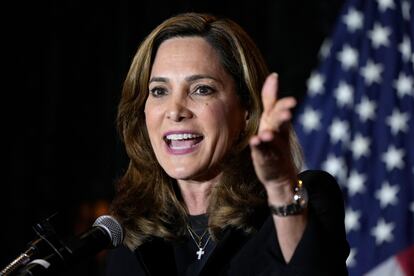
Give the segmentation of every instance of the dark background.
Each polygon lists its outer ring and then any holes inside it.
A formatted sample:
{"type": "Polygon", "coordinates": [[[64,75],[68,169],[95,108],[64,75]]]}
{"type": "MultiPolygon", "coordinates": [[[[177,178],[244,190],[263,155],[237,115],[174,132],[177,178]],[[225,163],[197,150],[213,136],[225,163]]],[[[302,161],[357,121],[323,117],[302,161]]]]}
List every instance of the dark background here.
{"type": "MultiPolygon", "coordinates": [[[[304,97],[306,80],[317,61],[317,52],[324,38],[329,34],[342,2],[338,0],[296,1],[271,0],[263,1],[247,1],[225,0],[216,1],[155,0],[151,1],[21,1],[2,8],[4,29],[2,43],[7,48],[3,52],[2,130],[5,172],[0,192],[1,197],[0,214],[0,269],[22,252],[35,235],[31,226],[57,211],[62,220],[58,226],[67,235],[75,235],[90,227],[96,217],[107,212],[107,207],[114,194],[114,184],[125,168],[127,160],[115,129],[116,108],[118,103],[123,80],[140,41],[157,25],[169,16],[186,11],[207,12],[232,18],[240,24],[254,38],[265,57],[271,70],[279,73],[282,93],[296,96],[300,100],[304,97]]],[[[67,275],[99,275],[104,263],[104,253],[98,258],[89,259],[67,269],[67,275]]]]}

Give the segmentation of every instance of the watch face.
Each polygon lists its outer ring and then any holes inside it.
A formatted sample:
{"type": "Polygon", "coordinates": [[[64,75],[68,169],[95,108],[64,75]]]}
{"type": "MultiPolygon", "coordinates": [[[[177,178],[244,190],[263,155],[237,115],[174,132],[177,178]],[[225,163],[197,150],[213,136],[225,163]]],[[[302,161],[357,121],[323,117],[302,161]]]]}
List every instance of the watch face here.
{"type": "Polygon", "coordinates": [[[271,205],[269,206],[272,213],[279,216],[286,216],[300,214],[307,205],[308,199],[308,194],[301,180],[299,180],[298,184],[294,189],[293,203],[286,205],[279,206],[275,206],[271,205]]]}
{"type": "Polygon", "coordinates": [[[294,200],[298,205],[302,207],[302,208],[306,206],[308,201],[308,194],[306,188],[301,185],[297,187],[296,186],[295,191],[294,200]]]}

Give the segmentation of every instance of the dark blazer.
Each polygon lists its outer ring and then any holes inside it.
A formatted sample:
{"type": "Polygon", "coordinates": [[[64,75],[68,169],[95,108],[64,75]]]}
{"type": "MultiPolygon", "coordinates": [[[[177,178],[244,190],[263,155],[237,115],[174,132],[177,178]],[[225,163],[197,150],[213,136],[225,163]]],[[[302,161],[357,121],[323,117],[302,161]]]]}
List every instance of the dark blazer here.
{"type": "MultiPolygon", "coordinates": [[[[267,214],[262,220],[256,233],[248,235],[238,229],[227,229],[222,239],[218,242],[199,275],[291,275],[348,275],[345,262],[349,252],[349,247],[346,239],[344,223],[344,204],[341,190],[333,177],[324,171],[304,171],[299,176],[303,181],[308,192],[309,198],[308,210],[309,214],[308,224],[291,260],[288,264],[284,261],[276,236],[276,232],[271,215],[267,214]]],[[[160,239],[153,239],[139,247],[136,251],[132,252],[125,248],[119,248],[109,252],[107,265],[107,275],[153,275],[177,275],[174,244],[160,239]]]]}

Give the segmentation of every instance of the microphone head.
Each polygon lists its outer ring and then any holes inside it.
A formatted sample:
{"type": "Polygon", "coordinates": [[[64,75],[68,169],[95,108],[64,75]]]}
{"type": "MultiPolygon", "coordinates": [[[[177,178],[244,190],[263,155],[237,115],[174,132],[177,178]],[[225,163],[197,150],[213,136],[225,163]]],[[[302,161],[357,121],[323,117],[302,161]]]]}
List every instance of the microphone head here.
{"type": "Polygon", "coordinates": [[[111,240],[112,247],[116,247],[120,245],[123,241],[123,231],[122,227],[118,221],[114,218],[108,215],[104,215],[99,217],[94,221],[93,227],[99,227],[105,230],[108,234],[111,240]]]}

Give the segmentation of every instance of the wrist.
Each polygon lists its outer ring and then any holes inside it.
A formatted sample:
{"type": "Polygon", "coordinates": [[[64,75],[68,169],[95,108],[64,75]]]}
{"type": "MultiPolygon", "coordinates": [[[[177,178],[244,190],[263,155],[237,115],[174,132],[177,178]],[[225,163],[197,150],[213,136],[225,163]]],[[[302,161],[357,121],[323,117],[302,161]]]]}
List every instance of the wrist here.
{"type": "Polygon", "coordinates": [[[268,202],[269,205],[278,205],[291,203],[294,195],[294,190],[295,184],[297,180],[287,179],[286,180],[280,181],[270,181],[265,185],[267,194],[268,202]]]}

